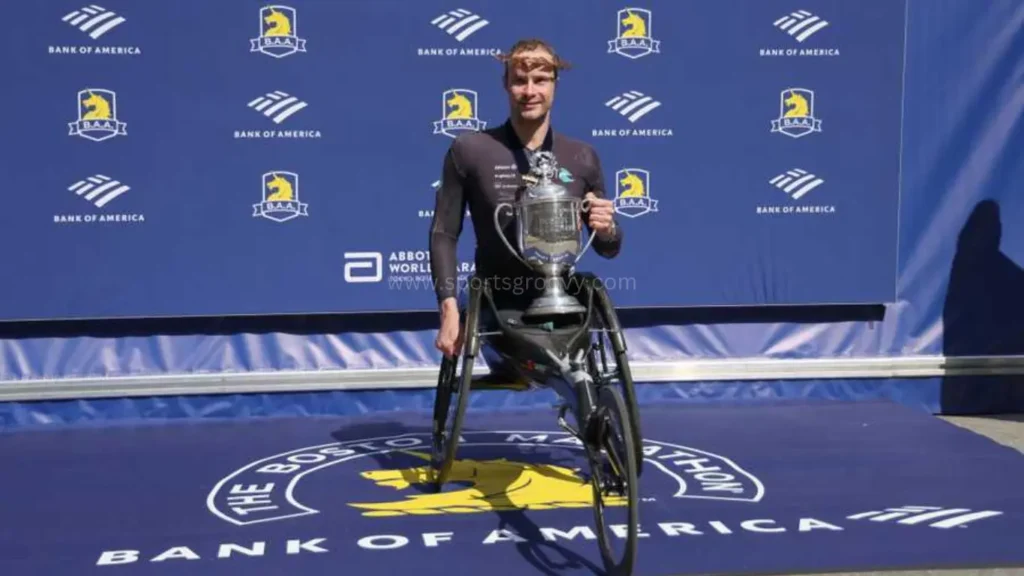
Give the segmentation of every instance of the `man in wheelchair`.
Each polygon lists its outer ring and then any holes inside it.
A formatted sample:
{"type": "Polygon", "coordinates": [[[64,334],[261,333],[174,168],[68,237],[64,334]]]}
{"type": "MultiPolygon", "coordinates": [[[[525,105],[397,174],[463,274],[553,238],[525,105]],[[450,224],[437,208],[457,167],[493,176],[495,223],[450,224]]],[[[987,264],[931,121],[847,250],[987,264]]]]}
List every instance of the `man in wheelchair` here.
{"type": "MultiPolygon", "coordinates": [[[[559,180],[573,196],[591,199],[585,224],[596,236],[591,246],[601,257],[612,258],[619,253],[623,232],[615,225],[613,202],[606,198],[603,171],[597,152],[588,144],[554,131],[550,117],[559,72],[567,67],[551,46],[541,40],[530,39],[517,42],[508,53],[501,56],[504,61],[503,83],[508,97],[510,113],[505,123],[487,130],[461,134],[450,146],[444,158],[441,183],[437,192],[429,242],[432,275],[441,314],[441,324],[435,345],[446,356],[456,355],[462,344],[458,301],[456,245],[462,231],[464,215],[468,207],[476,238],[476,278],[484,279],[499,308],[511,315],[529,305],[544,280],[508,252],[493,223],[493,216],[498,203],[515,201],[527,186],[531,156],[541,150],[554,153],[560,166],[559,180]]],[[[513,222],[506,222],[504,234],[512,243],[513,222]]],[[[581,282],[567,282],[567,289],[579,291],[581,282]]]]}

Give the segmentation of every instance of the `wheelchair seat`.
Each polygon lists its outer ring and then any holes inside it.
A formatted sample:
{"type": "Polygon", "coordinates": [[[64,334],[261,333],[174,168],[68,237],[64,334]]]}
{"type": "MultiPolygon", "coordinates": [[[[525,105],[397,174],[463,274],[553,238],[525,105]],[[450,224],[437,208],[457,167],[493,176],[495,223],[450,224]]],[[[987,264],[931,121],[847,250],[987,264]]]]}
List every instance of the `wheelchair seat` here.
{"type": "Polygon", "coordinates": [[[587,308],[585,313],[557,315],[527,319],[523,307],[498,307],[489,291],[485,289],[480,307],[479,329],[483,355],[490,370],[491,375],[474,378],[474,385],[480,387],[514,388],[519,389],[543,382],[559,371],[548,355],[548,351],[562,358],[575,357],[580,351],[584,351],[591,345],[590,322],[593,304],[589,294],[580,296],[581,301],[587,308]]]}

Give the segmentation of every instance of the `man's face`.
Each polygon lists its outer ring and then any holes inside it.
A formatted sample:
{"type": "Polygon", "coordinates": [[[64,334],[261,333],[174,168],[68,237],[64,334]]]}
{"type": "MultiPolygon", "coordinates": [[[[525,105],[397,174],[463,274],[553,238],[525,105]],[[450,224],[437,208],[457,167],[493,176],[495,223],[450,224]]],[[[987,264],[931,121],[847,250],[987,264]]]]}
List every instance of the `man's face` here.
{"type": "Polygon", "coordinates": [[[542,120],[550,109],[554,99],[555,81],[551,55],[544,50],[522,51],[510,64],[506,86],[509,95],[511,112],[522,119],[529,120],[542,120]]]}

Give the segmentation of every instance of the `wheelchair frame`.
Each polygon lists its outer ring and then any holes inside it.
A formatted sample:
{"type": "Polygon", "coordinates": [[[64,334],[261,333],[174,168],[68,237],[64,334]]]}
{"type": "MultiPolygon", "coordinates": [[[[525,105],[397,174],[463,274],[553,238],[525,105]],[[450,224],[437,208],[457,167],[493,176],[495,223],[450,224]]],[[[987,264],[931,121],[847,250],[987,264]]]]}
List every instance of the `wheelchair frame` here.
{"type": "Polygon", "coordinates": [[[442,360],[435,397],[433,424],[432,465],[436,490],[442,490],[455,459],[470,390],[491,389],[527,390],[539,387],[553,389],[563,401],[558,413],[558,425],[582,442],[590,469],[590,482],[593,487],[595,520],[602,557],[609,575],[630,574],[635,561],[638,525],[638,481],[643,465],[642,436],[633,380],[626,354],[625,338],[610,298],[593,274],[574,272],[574,281],[584,287],[586,311],[583,323],[555,352],[530,339],[516,328],[505,325],[496,307],[489,282],[471,278],[468,302],[461,314],[464,330],[461,371],[457,371],[458,358],[445,356],[442,360]],[[625,497],[629,517],[625,550],[618,559],[612,551],[604,517],[604,496],[614,491],[625,497]],[[489,337],[507,339],[501,350],[491,347],[513,374],[472,375],[474,363],[489,337]],[[492,312],[497,331],[480,332],[481,312],[485,301],[492,312]],[[614,357],[615,368],[609,371],[603,335],[607,334],[614,357]],[[566,423],[565,414],[571,410],[579,430],[566,423]],[[601,327],[593,328],[595,318],[601,327]]]}

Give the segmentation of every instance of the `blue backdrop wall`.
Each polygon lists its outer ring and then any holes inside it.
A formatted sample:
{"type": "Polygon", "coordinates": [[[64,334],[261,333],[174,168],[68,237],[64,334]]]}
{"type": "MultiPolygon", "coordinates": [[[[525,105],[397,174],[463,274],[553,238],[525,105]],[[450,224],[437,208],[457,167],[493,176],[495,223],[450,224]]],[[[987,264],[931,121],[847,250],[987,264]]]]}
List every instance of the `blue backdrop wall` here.
{"type": "MultiPolygon", "coordinates": [[[[443,152],[458,133],[500,124],[507,107],[494,54],[524,36],[546,37],[574,64],[559,87],[554,126],[595,144],[628,241],[623,256],[610,262],[589,254],[580,265],[602,276],[624,313],[633,360],[1014,355],[1024,353],[1024,231],[1024,14],[1019,0],[719,1],[648,0],[634,3],[586,0],[499,2],[297,0],[281,6],[252,1],[141,3],[117,0],[91,5],[61,0],[17,5],[19,26],[4,36],[7,119],[9,142],[3,156],[10,201],[0,216],[0,236],[8,249],[0,305],[0,378],[5,381],[198,373],[421,367],[437,365],[426,238],[443,152]]],[[[472,231],[467,223],[459,252],[471,274],[472,231]]]]}

